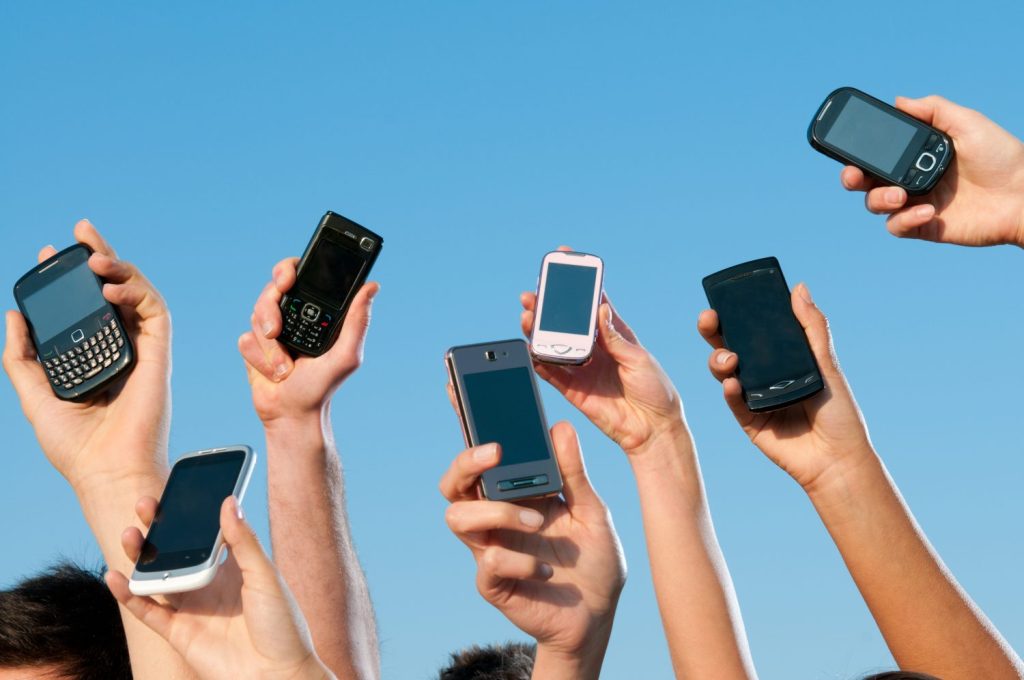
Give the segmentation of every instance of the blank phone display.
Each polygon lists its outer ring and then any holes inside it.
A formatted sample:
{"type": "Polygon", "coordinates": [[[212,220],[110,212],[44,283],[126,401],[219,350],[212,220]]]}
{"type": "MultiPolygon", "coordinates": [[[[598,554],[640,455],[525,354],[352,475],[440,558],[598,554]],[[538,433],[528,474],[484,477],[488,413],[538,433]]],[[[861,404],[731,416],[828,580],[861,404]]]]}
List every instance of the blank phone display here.
{"type": "Polygon", "coordinates": [[[823,140],[885,173],[892,173],[917,131],[914,126],[855,96],[850,96],[823,140]]]}
{"type": "Polygon", "coordinates": [[[594,289],[598,270],[594,267],[552,263],[547,268],[539,328],[545,331],[585,335],[589,333],[593,305],[594,289]]]}
{"type": "Polygon", "coordinates": [[[550,458],[550,454],[529,370],[526,366],[508,369],[464,374],[463,380],[472,421],[471,428],[475,431],[477,444],[496,442],[502,447],[501,465],[510,465],[550,458]]]}

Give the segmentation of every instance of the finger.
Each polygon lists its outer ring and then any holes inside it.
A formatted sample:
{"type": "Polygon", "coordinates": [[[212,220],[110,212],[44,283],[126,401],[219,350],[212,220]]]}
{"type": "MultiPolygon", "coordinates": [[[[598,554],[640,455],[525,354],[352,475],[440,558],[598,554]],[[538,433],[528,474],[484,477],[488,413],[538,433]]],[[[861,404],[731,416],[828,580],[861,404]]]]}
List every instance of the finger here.
{"type": "Polygon", "coordinates": [[[876,184],[873,179],[867,176],[861,169],[854,166],[846,166],[841,173],[841,182],[845,189],[849,191],[861,191],[865,192],[875,188],[876,184]]]}
{"type": "Polygon", "coordinates": [[[476,487],[479,476],[485,471],[498,465],[500,458],[500,446],[494,442],[467,449],[460,453],[443,476],[439,484],[439,488],[443,496],[451,502],[461,500],[477,498],[476,487]]]}
{"type": "Polygon", "coordinates": [[[551,437],[563,483],[563,494],[570,511],[576,506],[585,505],[595,505],[603,507],[603,503],[591,485],[582,456],[577,434],[569,423],[562,421],[551,428],[551,437]]]}
{"type": "Polygon", "coordinates": [[[121,539],[122,548],[125,554],[132,563],[137,562],[142,552],[144,541],[143,535],[139,529],[135,527],[129,527],[122,532],[121,539]]]}
{"type": "Polygon", "coordinates": [[[269,339],[277,338],[282,330],[282,315],[280,307],[282,294],[278,289],[275,282],[269,282],[262,290],[254,306],[255,328],[262,337],[269,339]]]}
{"type": "Polygon", "coordinates": [[[272,278],[275,286],[280,293],[285,293],[293,287],[297,277],[297,265],[299,261],[299,257],[289,257],[278,262],[274,267],[272,271],[272,278]]]}
{"type": "Polygon", "coordinates": [[[368,282],[363,285],[353,299],[346,313],[338,340],[328,352],[331,361],[337,363],[348,366],[354,362],[357,367],[363,360],[365,342],[371,323],[373,301],[380,290],[380,284],[376,282],[368,282]]]}
{"type": "Polygon", "coordinates": [[[599,312],[599,326],[598,341],[600,345],[617,364],[628,364],[638,361],[642,358],[644,351],[636,341],[635,337],[629,329],[616,318],[609,303],[605,302],[600,305],[599,312]],[[625,333],[629,332],[629,338],[625,333]]]}
{"type": "Polygon", "coordinates": [[[264,357],[264,362],[272,368],[267,378],[275,382],[279,382],[287,377],[295,366],[291,357],[281,344],[275,340],[264,337],[255,313],[250,318],[252,330],[250,334],[264,357]]]}
{"type": "Polygon", "coordinates": [[[718,316],[715,310],[708,309],[701,312],[698,318],[697,328],[699,333],[711,347],[716,349],[724,346],[724,342],[720,333],[718,316]]]}
{"type": "Polygon", "coordinates": [[[932,224],[937,212],[933,205],[925,203],[907,208],[894,213],[887,219],[886,226],[888,231],[895,236],[902,238],[921,238],[921,228],[932,224]]]}
{"type": "Polygon", "coordinates": [[[154,520],[158,511],[158,502],[156,498],[149,496],[144,496],[138,500],[135,506],[135,511],[137,516],[143,525],[148,527],[154,520]]]}
{"type": "Polygon", "coordinates": [[[529,338],[532,333],[535,315],[532,310],[524,310],[521,314],[521,329],[524,335],[529,338]]]}
{"type": "Polygon", "coordinates": [[[275,370],[273,363],[269,360],[260,347],[255,334],[251,330],[241,335],[238,340],[238,349],[248,367],[264,376],[267,380],[276,381],[275,370]]]}
{"type": "Polygon", "coordinates": [[[874,188],[868,192],[865,197],[865,205],[870,212],[877,214],[888,214],[900,209],[905,205],[908,199],[908,194],[903,188],[894,186],[874,188]]]}
{"type": "Polygon", "coordinates": [[[103,288],[103,294],[106,300],[113,304],[132,308],[138,315],[143,320],[157,317],[165,313],[166,309],[165,303],[154,287],[142,276],[137,276],[124,283],[104,283],[103,288]]]}
{"type": "Polygon", "coordinates": [[[755,414],[750,411],[743,397],[742,391],[742,387],[738,379],[734,377],[729,377],[722,382],[724,399],[727,405],[741,427],[746,427],[750,425],[755,418],[755,414]]]}
{"type": "Polygon", "coordinates": [[[566,245],[561,245],[557,247],[556,251],[563,252],[574,252],[572,248],[566,245]]]}
{"type": "Polygon", "coordinates": [[[458,406],[458,402],[453,384],[449,381],[446,385],[446,391],[448,396],[449,402],[455,411],[457,416],[461,419],[461,414],[458,406]]]}
{"type": "Polygon", "coordinates": [[[606,293],[602,292],[601,304],[607,306],[610,313],[610,317],[613,321],[616,329],[627,341],[635,345],[640,345],[639,341],[634,331],[618,312],[606,293]]]}
{"type": "Polygon", "coordinates": [[[27,405],[26,399],[29,395],[41,390],[49,391],[49,383],[44,369],[36,359],[36,352],[30,336],[27,324],[24,318],[19,312],[11,310],[6,313],[6,336],[2,364],[23,404],[27,405]]]}
{"type": "Polygon", "coordinates": [[[221,527],[224,540],[243,575],[243,581],[253,576],[263,580],[277,580],[274,568],[261,546],[252,526],[244,519],[244,514],[235,496],[228,496],[222,504],[220,518],[221,527]]]}
{"type": "Polygon", "coordinates": [[[80,243],[87,245],[95,252],[101,253],[115,259],[117,258],[116,252],[102,236],[93,224],[88,219],[83,219],[76,223],[74,230],[74,238],[80,243]]]}
{"type": "Polygon", "coordinates": [[[461,537],[467,534],[478,534],[498,530],[508,530],[529,533],[535,533],[544,525],[545,516],[537,510],[506,502],[479,500],[467,500],[453,503],[446,509],[445,520],[452,532],[461,537]]]}
{"type": "Polygon", "coordinates": [[[490,599],[502,586],[504,580],[526,580],[547,581],[554,575],[552,566],[532,555],[516,552],[500,546],[489,546],[480,555],[478,562],[477,584],[479,592],[486,598],[490,599]]]}
{"type": "Polygon", "coordinates": [[[738,364],[738,358],[736,354],[724,348],[720,348],[713,351],[709,358],[709,368],[712,374],[717,380],[721,382],[734,375],[738,364]]]}
{"type": "Polygon", "coordinates": [[[92,253],[89,259],[89,266],[92,271],[107,282],[114,283],[125,283],[138,273],[137,269],[131,264],[111,257],[103,253],[92,253]]]}
{"type": "Polygon", "coordinates": [[[126,608],[140,621],[164,639],[168,639],[172,625],[175,624],[176,613],[170,606],[158,604],[152,598],[136,596],[130,592],[128,582],[124,575],[116,571],[110,571],[105,574],[104,578],[109,589],[117,601],[126,608]]]}
{"type": "Polygon", "coordinates": [[[839,366],[835,353],[827,319],[812,299],[808,287],[803,283],[799,283],[792,292],[791,299],[794,313],[804,330],[811,348],[819,367],[826,376],[835,376],[839,374],[839,366]]]}
{"type": "Polygon", "coordinates": [[[51,245],[47,245],[42,248],[38,253],[37,258],[39,263],[42,263],[44,261],[57,254],[57,251],[55,247],[51,245]]]}
{"type": "Polygon", "coordinates": [[[535,311],[537,298],[536,292],[527,291],[520,294],[520,301],[525,311],[535,311]]]}

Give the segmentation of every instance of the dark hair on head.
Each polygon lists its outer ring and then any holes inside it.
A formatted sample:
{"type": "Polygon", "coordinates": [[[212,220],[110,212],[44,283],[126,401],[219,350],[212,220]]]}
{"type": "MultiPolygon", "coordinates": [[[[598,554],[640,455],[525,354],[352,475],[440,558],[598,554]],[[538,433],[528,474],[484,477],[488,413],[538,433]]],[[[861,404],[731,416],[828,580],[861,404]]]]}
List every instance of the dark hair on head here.
{"type": "Polygon", "coordinates": [[[448,665],[440,670],[438,680],[530,680],[533,669],[536,645],[517,642],[507,642],[502,644],[490,645],[483,647],[476,645],[451,653],[448,665]]]}
{"type": "Polygon", "coordinates": [[[84,569],[70,562],[62,561],[34,576],[23,580],[12,588],[0,591],[0,668],[37,667],[53,667],[64,676],[78,680],[131,680],[131,672],[126,639],[117,603],[104,582],[100,572],[84,569]]]}
{"type": "Polygon", "coordinates": [[[888,671],[869,675],[864,677],[863,680],[941,680],[935,676],[908,671],[888,671]]]}

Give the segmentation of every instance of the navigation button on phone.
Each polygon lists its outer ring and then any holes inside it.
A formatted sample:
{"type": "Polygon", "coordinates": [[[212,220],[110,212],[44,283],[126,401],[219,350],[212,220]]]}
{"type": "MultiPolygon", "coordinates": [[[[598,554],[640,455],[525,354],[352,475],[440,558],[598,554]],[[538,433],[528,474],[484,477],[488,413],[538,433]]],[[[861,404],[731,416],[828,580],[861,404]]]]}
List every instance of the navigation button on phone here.
{"type": "Polygon", "coordinates": [[[928,152],[923,152],[919,157],[915,163],[915,167],[925,172],[929,172],[936,166],[937,160],[935,156],[928,152]]]}
{"type": "Polygon", "coordinates": [[[570,346],[562,344],[552,344],[551,347],[554,351],[560,354],[566,354],[572,349],[570,346]]]}
{"type": "Polygon", "coordinates": [[[312,303],[307,303],[303,306],[301,314],[303,319],[310,322],[315,321],[320,317],[321,310],[318,306],[312,303]]]}

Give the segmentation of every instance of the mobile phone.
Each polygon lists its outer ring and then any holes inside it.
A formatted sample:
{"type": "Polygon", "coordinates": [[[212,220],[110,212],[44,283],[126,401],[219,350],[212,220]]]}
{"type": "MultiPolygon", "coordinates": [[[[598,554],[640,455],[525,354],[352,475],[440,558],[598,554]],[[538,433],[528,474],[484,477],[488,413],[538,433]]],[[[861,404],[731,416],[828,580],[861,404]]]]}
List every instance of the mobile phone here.
{"type": "Polygon", "coordinates": [[[296,282],[281,301],[283,329],[278,339],[294,353],[315,356],[321,355],[333,345],[342,326],[344,318],[352,299],[364,283],[383,246],[382,237],[357,223],[329,210],[321,220],[298,265],[296,282]]]}
{"type": "Polygon", "coordinates": [[[14,286],[15,300],[29,327],[39,360],[43,366],[52,389],[60,399],[75,401],[84,400],[105,390],[129,372],[135,361],[134,349],[117,309],[102,296],[102,280],[87,266],[92,250],[84,244],[76,244],[59,252],[33,268],[19,279],[14,286]]]}
{"type": "Polygon", "coordinates": [[[142,595],[185,592],[205,587],[214,579],[223,553],[223,540],[220,527],[220,510],[225,499],[232,494],[241,503],[255,464],[256,454],[249,446],[240,445],[198,451],[185,454],[174,464],[161,498],[156,516],[150,527],[129,583],[131,593],[142,595]]]}
{"type": "Polygon", "coordinates": [[[596,325],[603,284],[603,261],[598,256],[577,252],[556,251],[546,254],[542,260],[533,328],[531,332],[529,348],[533,356],[542,362],[577,365],[586,363],[590,358],[596,336],[596,325]]]}
{"type": "Polygon", "coordinates": [[[829,94],[816,113],[808,129],[808,140],[814,149],[845,164],[854,165],[884,184],[902,186],[910,195],[922,195],[934,188],[954,158],[954,148],[950,138],[942,132],[867,94],[851,87],[842,87],[829,94]]]}
{"type": "Polygon", "coordinates": [[[784,408],[809,397],[823,389],[823,380],[803,329],[793,313],[790,292],[777,259],[771,256],[728,268],[703,278],[703,286],[710,305],[718,314],[719,328],[725,347],[738,355],[739,361],[736,376],[740,382],[747,406],[753,413],[784,408]]]}
{"type": "Polygon", "coordinates": [[[523,340],[507,340],[453,347],[446,353],[446,363],[455,395],[466,444],[470,447],[495,442],[501,446],[501,464],[483,473],[479,487],[484,498],[492,500],[507,500],[554,495],[562,490],[562,481],[551,442],[531,358],[523,340]]]}

